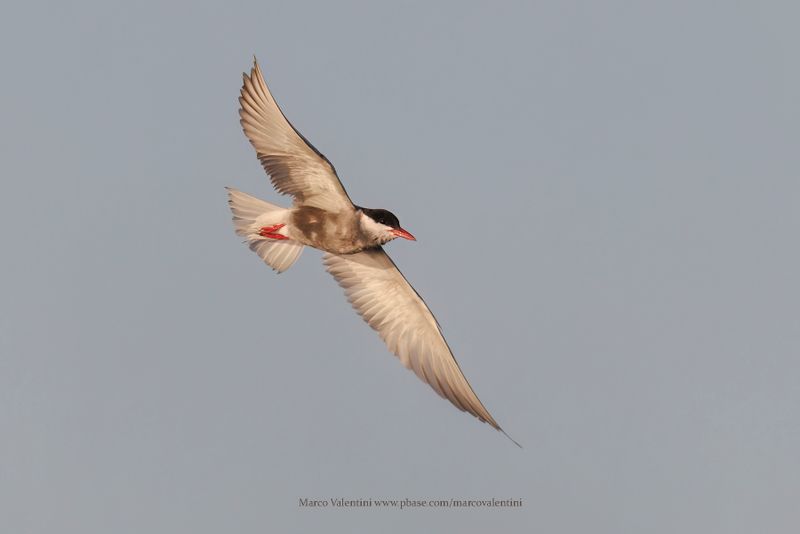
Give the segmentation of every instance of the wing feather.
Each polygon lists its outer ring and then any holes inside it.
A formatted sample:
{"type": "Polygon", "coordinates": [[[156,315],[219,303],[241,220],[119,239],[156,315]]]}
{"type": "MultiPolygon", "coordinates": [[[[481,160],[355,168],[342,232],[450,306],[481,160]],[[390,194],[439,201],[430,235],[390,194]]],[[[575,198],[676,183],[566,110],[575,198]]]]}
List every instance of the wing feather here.
{"type": "Polygon", "coordinates": [[[350,210],[354,208],[330,161],[308,142],[293,126],[283,114],[268,89],[258,64],[254,59],[254,65],[249,75],[243,73],[243,83],[240,94],[240,122],[244,132],[256,151],[257,155],[275,188],[279,193],[293,196],[295,205],[309,205],[332,211],[350,210]]]}
{"type": "Polygon", "coordinates": [[[348,299],[354,308],[371,327],[376,330],[389,349],[410,369],[439,395],[448,400],[460,410],[467,412],[497,429],[503,431],[479,400],[460,369],[431,311],[381,247],[349,255],[324,254],[324,263],[326,268],[343,288],[348,299]]]}

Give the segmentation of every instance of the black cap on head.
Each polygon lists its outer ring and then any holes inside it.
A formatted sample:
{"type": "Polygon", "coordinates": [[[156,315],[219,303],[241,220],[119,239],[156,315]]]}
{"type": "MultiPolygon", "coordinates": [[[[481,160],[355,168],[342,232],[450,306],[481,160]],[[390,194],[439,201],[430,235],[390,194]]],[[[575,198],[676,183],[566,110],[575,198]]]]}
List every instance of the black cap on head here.
{"type": "Polygon", "coordinates": [[[359,209],[376,222],[380,223],[395,229],[400,229],[400,224],[398,219],[394,214],[387,210],[383,209],[378,209],[360,208],[359,209]]]}

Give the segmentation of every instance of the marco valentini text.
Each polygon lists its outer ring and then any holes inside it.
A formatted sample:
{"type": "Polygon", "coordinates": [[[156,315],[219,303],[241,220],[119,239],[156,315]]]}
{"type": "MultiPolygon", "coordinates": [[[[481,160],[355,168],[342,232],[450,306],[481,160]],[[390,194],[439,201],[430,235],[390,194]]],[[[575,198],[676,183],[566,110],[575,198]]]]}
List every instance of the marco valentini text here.
{"type": "Polygon", "coordinates": [[[513,508],[522,507],[523,499],[431,499],[427,500],[405,499],[348,499],[340,498],[322,499],[298,498],[298,507],[309,508],[366,508],[370,507],[379,508],[398,508],[402,509],[411,508],[441,507],[456,508],[504,507],[513,508]]]}

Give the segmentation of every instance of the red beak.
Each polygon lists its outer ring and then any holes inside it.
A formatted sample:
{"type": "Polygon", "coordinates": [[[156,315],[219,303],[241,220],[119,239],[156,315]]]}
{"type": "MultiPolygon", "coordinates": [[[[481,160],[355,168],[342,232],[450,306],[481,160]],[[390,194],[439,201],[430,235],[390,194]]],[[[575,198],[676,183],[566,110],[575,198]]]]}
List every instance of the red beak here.
{"type": "Polygon", "coordinates": [[[401,228],[396,228],[398,229],[393,229],[392,232],[396,237],[401,237],[408,240],[416,241],[416,239],[412,234],[405,230],[401,228]]]}

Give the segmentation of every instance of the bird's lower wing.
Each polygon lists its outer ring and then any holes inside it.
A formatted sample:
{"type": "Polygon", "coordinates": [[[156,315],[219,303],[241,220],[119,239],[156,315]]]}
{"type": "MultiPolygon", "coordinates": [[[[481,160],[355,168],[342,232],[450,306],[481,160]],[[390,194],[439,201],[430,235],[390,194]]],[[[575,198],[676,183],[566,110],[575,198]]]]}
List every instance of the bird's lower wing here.
{"type": "Polygon", "coordinates": [[[327,270],[344,289],[348,300],[359,314],[381,337],[391,352],[398,356],[404,366],[414,371],[419,378],[428,384],[441,396],[461,410],[466,411],[497,429],[502,430],[479,400],[463,374],[443,336],[436,320],[424,301],[405,278],[381,247],[350,255],[336,255],[327,253],[323,260],[327,270]]]}

